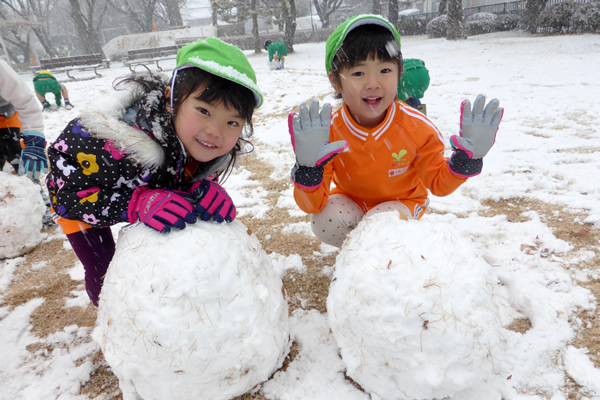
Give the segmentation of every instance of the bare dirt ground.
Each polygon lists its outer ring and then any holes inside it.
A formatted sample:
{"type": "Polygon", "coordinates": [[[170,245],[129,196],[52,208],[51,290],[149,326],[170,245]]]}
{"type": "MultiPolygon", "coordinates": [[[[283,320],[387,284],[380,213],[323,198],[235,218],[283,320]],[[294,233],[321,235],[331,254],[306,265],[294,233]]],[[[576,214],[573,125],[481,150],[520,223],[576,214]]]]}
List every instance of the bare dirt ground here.
{"type": "MultiPolygon", "coordinates": [[[[320,244],[314,237],[300,234],[286,234],[281,232],[281,227],[294,222],[308,221],[308,217],[290,217],[287,212],[275,206],[279,194],[291,184],[288,179],[277,181],[270,178],[272,167],[256,157],[248,157],[243,162],[244,167],[253,173],[252,179],[260,182],[261,187],[270,193],[270,211],[262,218],[243,217],[239,219],[247,225],[263,244],[264,250],[268,253],[276,252],[285,256],[299,254],[307,268],[305,273],[289,272],[283,278],[287,293],[290,313],[299,308],[314,309],[326,314],[326,302],[330,280],[321,273],[324,266],[333,266],[335,262],[334,256],[315,256],[320,244]]],[[[73,252],[64,248],[62,240],[51,240],[43,243],[27,255],[25,264],[20,266],[13,282],[5,294],[3,306],[15,307],[35,298],[43,297],[47,300],[32,314],[33,333],[42,338],[73,324],[83,327],[93,327],[96,317],[96,309],[91,305],[84,309],[79,307],[65,308],[65,301],[69,298],[71,291],[80,286],[82,282],[72,280],[67,272],[77,260],[73,252]],[[35,271],[31,266],[44,260],[51,266],[35,271]]],[[[572,244],[576,250],[584,249],[594,252],[597,256],[588,264],[579,266],[583,269],[600,266],[599,231],[574,222],[576,217],[583,219],[584,215],[563,215],[560,222],[552,215],[557,208],[550,204],[515,198],[508,201],[485,203],[490,208],[486,215],[507,215],[508,219],[516,222],[522,219],[522,213],[528,210],[535,210],[552,229],[557,237],[572,244]]],[[[92,359],[96,367],[89,380],[82,388],[82,393],[93,399],[99,397],[112,400],[123,399],[116,379],[99,350],[92,359]]],[[[595,310],[578,315],[584,322],[574,342],[575,346],[588,348],[593,362],[600,369],[600,307],[595,310]]],[[[577,400],[587,398],[572,379],[567,386],[566,394],[570,400],[577,400]]],[[[581,284],[592,292],[598,301],[600,297],[600,280],[590,280],[581,284]]],[[[531,326],[528,320],[517,320],[508,328],[520,332],[526,332],[531,326]]],[[[259,391],[239,397],[236,400],[266,399],[259,391]]],[[[283,369],[297,353],[297,346],[293,345],[283,369]]],[[[39,343],[28,348],[34,354],[40,347],[39,343]]]]}

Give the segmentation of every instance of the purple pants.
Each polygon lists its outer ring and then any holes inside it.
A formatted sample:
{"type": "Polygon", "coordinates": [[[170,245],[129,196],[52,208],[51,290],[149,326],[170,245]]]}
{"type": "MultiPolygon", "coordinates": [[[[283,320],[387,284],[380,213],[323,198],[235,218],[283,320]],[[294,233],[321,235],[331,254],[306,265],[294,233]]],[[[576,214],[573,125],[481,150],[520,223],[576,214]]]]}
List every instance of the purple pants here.
{"type": "Polygon", "coordinates": [[[67,235],[67,237],[75,253],[84,266],[85,272],[85,288],[90,299],[95,306],[98,306],[98,301],[105,274],[112,259],[115,251],[115,244],[110,227],[98,228],[100,229],[93,228],[67,235]]]}

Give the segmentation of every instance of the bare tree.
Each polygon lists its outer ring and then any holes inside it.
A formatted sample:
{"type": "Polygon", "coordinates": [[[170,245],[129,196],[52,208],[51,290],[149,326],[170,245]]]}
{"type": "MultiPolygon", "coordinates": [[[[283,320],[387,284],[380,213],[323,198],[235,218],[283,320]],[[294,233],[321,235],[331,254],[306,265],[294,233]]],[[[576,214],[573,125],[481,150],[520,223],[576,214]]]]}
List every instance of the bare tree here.
{"type": "Polygon", "coordinates": [[[522,18],[520,22],[520,27],[526,30],[531,33],[536,33],[538,25],[537,22],[538,17],[543,9],[545,8],[547,0],[527,0],[525,7],[525,11],[522,18]]]}
{"type": "Polygon", "coordinates": [[[257,0],[251,0],[251,8],[252,28],[252,32],[254,40],[254,49],[256,54],[261,53],[262,49],[262,46],[259,34],[258,23],[258,19],[257,0]]]}
{"type": "Polygon", "coordinates": [[[261,5],[259,6],[260,13],[264,18],[270,22],[274,23],[278,26],[280,31],[283,31],[284,27],[283,12],[282,0],[260,0],[261,5]]]}
{"type": "Polygon", "coordinates": [[[441,0],[439,4],[438,10],[439,14],[439,15],[443,15],[446,13],[447,1],[449,0],[441,0]]]}
{"type": "Polygon", "coordinates": [[[259,0],[260,2],[259,10],[261,15],[270,23],[276,24],[280,31],[283,31],[284,27],[283,12],[282,0],[259,0]]]}
{"type": "Polygon", "coordinates": [[[152,32],[154,29],[153,24],[153,20],[157,6],[158,0],[107,0],[111,7],[112,7],[119,12],[129,17],[132,23],[134,23],[141,32],[152,32]]]}
{"type": "Polygon", "coordinates": [[[372,14],[378,15],[382,15],[382,9],[381,0],[373,0],[372,5],[372,14]]]}
{"type": "Polygon", "coordinates": [[[393,26],[397,28],[398,26],[398,12],[399,14],[398,0],[390,0],[389,3],[388,14],[389,12],[388,18],[390,22],[393,26]]]}
{"type": "Polygon", "coordinates": [[[321,22],[323,28],[328,28],[330,24],[330,15],[342,5],[343,0],[322,0],[321,4],[318,0],[313,0],[314,5],[321,22]]]}
{"type": "Polygon", "coordinates": [[[82,7],[80,0],[68,0],[71,7],[70,14],[72,19],[84,52],[92,54],[97,53],[104,54],[101,44],[99,32],[102,24],[102,20],[107,10],[108,4],[101,0],[85,0],[82,7]]]}
{"type": "Polygon", "coordinates": [[[463,18],[462,0],[448,0],[448,20],[446,36],[447,40],[457,40],[467,38],[464,32],[462,20],[463,18]]]}
{"type": "MultiPolygon", "coordinates": [[[[3,19],[0,22],[0,27],[2,36],[4,41],[20,49],[22,53],[24,62],[27,66],[31,56],[31,43],[30,39],[31,27],[24,26],[17,22],[9,22],[3,19]]],[[[9,60],[12,60],[13,63],[17,65],[19,64],[18,54],[15,54],[10,48],[2,46],[9,60]]],[[[0,17],[3,15],[0,11],[0,17]]]]}
{"type": "MultiPolygon", "coordinates": [[[[220,17],[224,21],[230,23],[243,21],[246,14],[245,5],[241,4],[239,0],[211,0],[211,6],[217,18],[220,17]]],[[[217,26],[215,23],[216,19],[213,14],[213,21],[213,25],[217,26]]]]}
{"type": "Polygon", "coordinates": [[[235,0],[235,4],[236,12],[237,22],[243,22],[248,18],[249,12],[249,6],[245,0],[235,0]]]}
{"type": "MultiPolygon", "coordinates": [[[[1,9],[0,16],[4,21],[13,21],[18,20],[34,22],[43,22],[47,21],[48,17],[57,2],[53,0],[0,0],[1,9]]],[[[41,24],[32,29],[44,50],[50,56],[56,56],[56,52],[50,41],[50,35],[48,25],[41,24]]],[[[13,30],[11,39],[6,39],[11,43],[23,49],[22,45],[29,49],[29,38],[24,41],[19,40],[20,30],[13,30]]]]}
{"type": "Polygon", "coordinates": [[[168,22],[170,28],[174,28],[183,26],[183,20],[181,14],[181,7],[185,4],[185,0],[158,0],[156,14],[168,22]]]}
{"type": "Polygon", "coordinates": [[[217,0],[210,0],[211,8],[212,25],[216,27],[217,26],[218,18],[218,5],[216,1],[217,0]]]}
{"type": "Polygon", "coordinates": [[[284,42],[288,48],[288,52],[294,52],[293,46],[296,28],[297,23],[296,22],[297,15],[296,10],[295,0],[283,0],[282,3],[283,6],[282,11],[285,29],[284,32],[284,42]]]}

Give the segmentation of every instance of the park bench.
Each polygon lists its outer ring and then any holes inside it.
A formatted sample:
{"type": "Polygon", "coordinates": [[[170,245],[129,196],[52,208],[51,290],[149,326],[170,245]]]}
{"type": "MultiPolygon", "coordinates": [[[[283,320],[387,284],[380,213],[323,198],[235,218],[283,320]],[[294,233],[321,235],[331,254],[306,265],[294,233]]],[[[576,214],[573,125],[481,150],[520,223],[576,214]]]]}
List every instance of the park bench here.
{"type": "Polygon", "coordinates": [[[156,64],[157,68],[162,72],[162,68],[159,63],[166,60],[176,59],[177,52],[181,46],[174,45],[170,46],[166,46],[150,48],[128,50],[127,57],[124,62],[133,73],[135,65],[143,65],[147,68],[148,64],[156,64]]]}
{"type": "Polygon", "coordinates": [[[102,76],[98,71],[99,68],[110,68],[110,60],[104,59],[101,53],[95,53],[97,54],[92,54],[44,59],[40,59],[40,65],[33,68],[38,72],[41,70],[48,70],[53,73],[65,72],[70,79],[75,79],[75,77],[71,75],[71,72],[75,70],[93,70],[96,77],[102,76]]]}

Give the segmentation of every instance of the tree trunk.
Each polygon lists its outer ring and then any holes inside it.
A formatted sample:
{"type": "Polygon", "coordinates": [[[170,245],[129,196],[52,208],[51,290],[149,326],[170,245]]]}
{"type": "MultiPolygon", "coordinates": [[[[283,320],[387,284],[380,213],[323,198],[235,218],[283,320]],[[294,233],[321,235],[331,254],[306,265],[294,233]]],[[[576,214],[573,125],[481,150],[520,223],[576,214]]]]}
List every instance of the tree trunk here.
{"type": "Polygon", "coordinates": [[[446,14],[447,0],[441,0],[439,4],[439,8],[438,9],[439,15],[443,15],[446,14]]]}
{"type": "Polygon", "coordinates": [[[44,50],[49,57],[56,57],[57,54],[50,41],[48,33],[46,29],[40,28],[32,28],[33,31],[44,50]]]}
{"type": "Polygon", "coordinates": [[[312,0],[320,20],[323,28],[328,28],[330,24],[330,16],[335,10],[339,8],[343,0],[323,0],[321,5],[318,0],[312,0]]]}
{"type": "Polygon", "coordinates": [[[215,28],[217,26],[218,18],[218,9],[217,4],[215,0],[211,0],[210,5],[211,3],[212,17],[212,24],[215,28]]]}
{"type": "Polygon", "coordinates": [[[462,20],[463,19],[462,0],[449,0],[448,16],[448,20],[446,36],[446,40],[456,40],[465,39],[466,37],[464,32],[462,20]]]}
{"type": "Polygon", "coordinates": [[[389,6],[388,13],[389,11],[388,19],[393,26],[397,28],[398,28],[398,12],[399,14],[398,0],[389,0],[389,6]]]}
{"type": "Polygon", "coordinates": [[[27,34],[26,46],[23,50],[24,63],[25,65],[29,65],[31,57],[31,33],[28,29],[27,34]]]}
{"type": "Polygon", "coordinates": [[[151,1],[147,3],[144,3],[141,10],[137,10],[137,13],[141,13],[142,17],[141,23],[140,27],[141,27],[143,32],[154,32],[153,22],[154,10],[156,2],[155,1],[151,1]]]}
{"type": "MultiPolygon", "coordinates": [[[[126,15],[129,19],[130,25],[135,25],[142,32],[154,32],[153,18],[158,0],[136,0],[135,2],[132,0],[106,0],[115,10],[126,15]]],[[[75,2],[79,3],[79,0],[68,0],[72,3],[75,2]]]]}
{"type": "Polygon", "coordinates": [[[178,0],[160,0],[165,8],[166,13],[169,21],[169,25],[171,28],[183,26],[183,22],[179,6],[178,0]]]}
{"type": "Polygon", "coordinates": [[[252,32],[254,40],[254,49],[256,54],[261,53],[263,47],[260,39],[258,25],[258,19],[257,0],[251,0],[251,4],[252,26],[252,32]]]}
{"type": "MultiPolygon", "coordinates": [[[[47,1],[44,4],[40,1],[24,1],[0,0],[0,20],[12,21],[17,20],[21,20],[34,22],[39,21],[47,21],[50,13],[54,5],[47,1]]],[[[30,28],[32,29],[47,55],[51,57],[56,56],[56,52],[51,44],[50,39],[49,29],[47,24],[33,24],[33,25],[20,28],[16,30],[10,29],[6,31],[11,33],[13,38],[5,38],[15,45],[19,47],[24,51],[30,46],[20,36],[23,30],[26,30],[28,36],[27,41],[29,41],[30,28]]],[[[29,62],[28,58],[25,62],[29,62]]]]}
{"type": "Polygon", "coordinates": [[[104,55],[102,47],[99,38],[98,31],[86,23],[84,16],[81,11],[79,0],[69,0],[71,7],[71,16],[73,21],[83,48],[85,52],[89,54],[100,53],[104,55]]]}
{"type": "Polygon", "coordinates": [[[546,0],[527,0],[525,7],[525,11],[519,25],[523,29],[531,33],[536,33],[538,25],[537,20],[541,12],[545,8],[546,0]]]}
{"type": "Polygon", "coordinates": [[[372,14],[378,15],[382,15],[382,11],[381,0],[373,0],[372,7],[372,14]]]}
{"type": "Polygon", "coordinates": [[[285,28],[284,33],[284,43],[286,44],[289,53],[293,53],[294,51],[293,47],[296,28],[296,21],[297,15],[295,3],[295,0],[283,0],[283,16],[285,28]]]}
{"type": "MultiPolygon", "coordinates": [[[[6,46],[6,43],[10,44],[15,47],[19,48],[24,54],[24,63],[29,64],[31,56],[30,36],[29,32],[28,32],[26,41],[21,38],[20,32],[12,30],[3,31],[3,45],[6,46]],[[10,38],[6,36],[6,32],[10,32],[15,39],[10,38]]],[[[5,50],[9,58],[15,65],[19,65],[20,63],[16,55],[13,53],[9,47],[4,48],[3,46],[0,46],[0,50],[3,55],[5,50]]]]}

